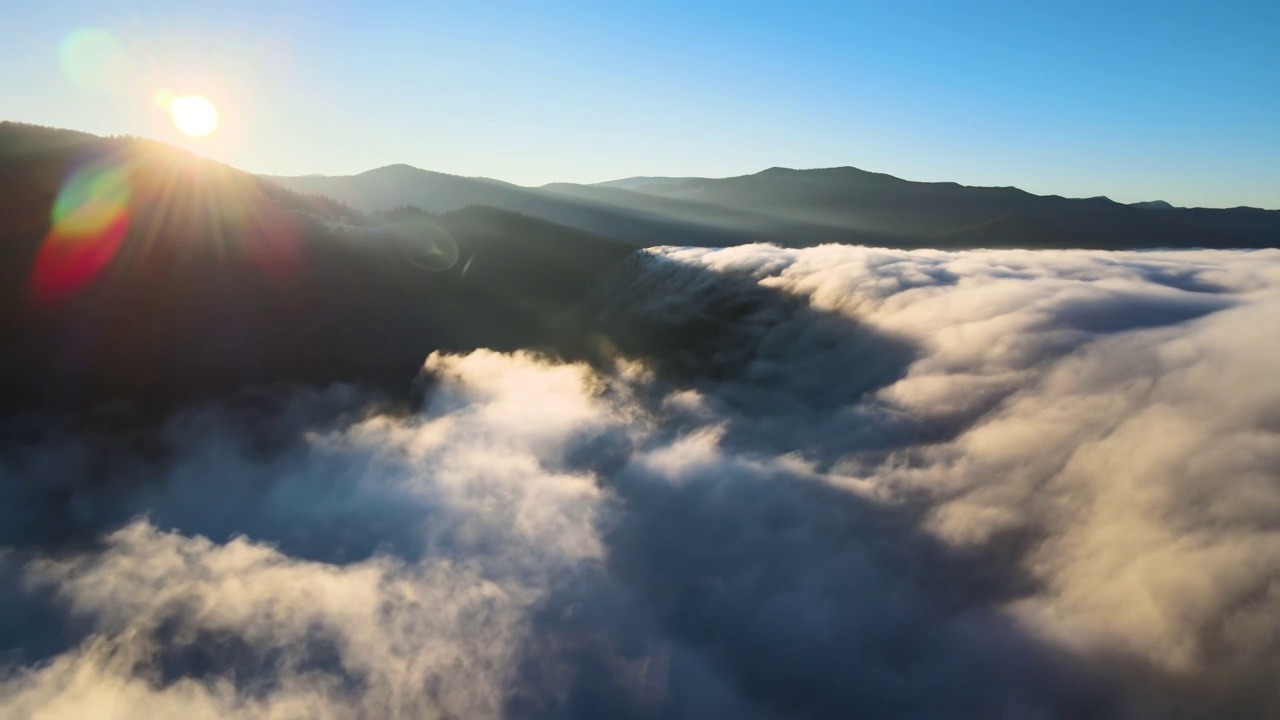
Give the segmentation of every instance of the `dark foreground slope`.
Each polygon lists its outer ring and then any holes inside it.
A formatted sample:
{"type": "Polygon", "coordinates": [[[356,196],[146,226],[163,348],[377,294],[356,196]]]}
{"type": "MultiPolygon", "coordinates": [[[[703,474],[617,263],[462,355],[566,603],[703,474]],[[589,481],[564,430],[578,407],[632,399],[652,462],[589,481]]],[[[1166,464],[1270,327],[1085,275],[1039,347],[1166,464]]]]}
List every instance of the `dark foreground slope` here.
{"type": "Polygon", "coordinates": [[[328,201],[297,195],[243,172],[149,141],[102,138],[75,132],[4,123],[0,135],[0,409],[75,407],[116,399],[163,406],[259,382],[322,383],[341,381],[396,387],[407,385],[431,350],[538,346],[546,341],[548,327],[604,269],[627,254],[631,248],[546,222],[484,207],[436,216],[410,209],[372,217],[328,201]]]}
{"type": "Polygon", "coordinates": [[[915,182],[849,167],[808,170],[773,168],[751,175],[720,179],[696,178],[637,178],[593,185],[556,184],[528,189],[487,179],[459,178],[400,165],[348,177],[274,178],[284,186],[300,191],[322,193],[369,210],[410,203],[441,211],[479,202],[518,211],[641,245],[724,245],[763,240],[793,247],[837,242],[895,247],[943,247],[956,249],[986,247],[1126,249],[1166,247],[1251,248],[1280,246],[1280,212],[1245,208],[1223,210],[1168,208],[1123,205],[1102,197],[1081,199],[1034,195],[1013,187],[972,187],[951,183],[915,182]]]}

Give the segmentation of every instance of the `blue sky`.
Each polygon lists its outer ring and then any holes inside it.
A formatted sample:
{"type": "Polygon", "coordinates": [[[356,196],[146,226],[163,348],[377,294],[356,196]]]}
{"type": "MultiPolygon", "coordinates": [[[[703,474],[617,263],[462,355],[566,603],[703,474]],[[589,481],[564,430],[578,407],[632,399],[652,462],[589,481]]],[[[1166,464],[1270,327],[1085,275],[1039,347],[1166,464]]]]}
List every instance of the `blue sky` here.
{"type": "Polygon", "coordinates": [[[1081,196],[1102,194],[1123,201],[1159,198],[1187,205],[1280,207],[1280,3],[1078,2],[696,2],[320,2],[53,2],[6,6],[0,65],[0,117],[104,133],[157,137],[254,172],[346,174],[396,162],[457,174],[488,176],[524,184],[564,181],[589,182],[636,175],[736,176],[772,166],[817,167],[851,165],[913,179],[1022,187],[1033,192],[1081,196]],[[184,138],[152,98],[157,90],[205,95],[218,106],[222,125],[206,139],[184,138]],[[130,59],[127,68],[75,50],[73,32],[103,30],[130,59]]]}

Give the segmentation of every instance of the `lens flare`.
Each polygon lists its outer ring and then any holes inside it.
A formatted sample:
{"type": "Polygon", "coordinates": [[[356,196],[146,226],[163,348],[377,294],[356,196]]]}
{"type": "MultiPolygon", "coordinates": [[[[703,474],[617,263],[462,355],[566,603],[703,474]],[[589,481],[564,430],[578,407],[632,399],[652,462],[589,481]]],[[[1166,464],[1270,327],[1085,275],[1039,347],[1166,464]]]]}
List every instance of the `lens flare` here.
{"type": "Polygon", "coordinates": [[[399,250],[407,261],[424,269],[439,272],[447,271],[456,265],[459,257],[459,250],[457,242],[449,231],[442,225],[429,216],[423,215],[402,221],[396,225],[390,234],[389,242],[399,250]]]}
{"type": "Polygon", "coordinates": [[[206,98],[196,95],[185,95],[172,98],[169,102],[169,110],[175,124],[182,133],[192,137],[203,137],[208,135],[216,129],[218,124],[218,113],[216,107],[206,98]]]}
{"type": "Polygon", "coordinates": [[[83,28],[70,33],[60,45],[59,52],[62,66],[68,77],[83,89],[95,91],[121,90],[136,77],[139,71],[139,63],[120,41],[107,30],[100,28],[83,28]]]}
{"type": "Polygon", "coordinates": [[[35,260],[30,291],[36,300],[47,302],[65,299],[79,292],[105,268],[122,244],[131,222],[129,207],[132,190],[125,170],[114,162],[100,162],[83,168],[71,175],[61,187],[52,210],[52,227],[44,240],[35,260]]]}

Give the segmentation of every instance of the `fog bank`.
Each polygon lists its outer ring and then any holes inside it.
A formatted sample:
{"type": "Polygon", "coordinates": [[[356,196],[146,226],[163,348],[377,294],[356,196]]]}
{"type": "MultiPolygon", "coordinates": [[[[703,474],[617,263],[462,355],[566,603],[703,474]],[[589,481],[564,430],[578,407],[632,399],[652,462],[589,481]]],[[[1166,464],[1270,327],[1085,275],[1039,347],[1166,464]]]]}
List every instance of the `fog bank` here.
{"type": "Polygon", "coordinates": [[[794,250],[758,245],[719,249],[660,248],[637,257],[607,280],[581,313],[605,362],[565,362],[525,353],[434,354],[425,361],[422,410],[408,416],[379,410],[351,388],[196,408],[171,418],[161,433],[124,439],[50,430],[8,433],[1,468],[0,642],[9,670],[0,682],[0,717],[836,717],[1188,717],[1280,715],[1280,374],[1280,252],[898,251],[839,246],[794,250]]]}

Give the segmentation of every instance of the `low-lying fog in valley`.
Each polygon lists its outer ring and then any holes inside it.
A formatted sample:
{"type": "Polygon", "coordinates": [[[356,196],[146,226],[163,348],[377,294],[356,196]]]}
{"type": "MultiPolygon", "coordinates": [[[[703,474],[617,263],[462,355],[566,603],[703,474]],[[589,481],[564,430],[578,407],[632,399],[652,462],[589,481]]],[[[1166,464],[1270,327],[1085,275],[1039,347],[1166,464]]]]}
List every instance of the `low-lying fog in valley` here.
{"type": "Polygon", "coordinates": [[[526,351],[430,355],[411,412],[346,386],[242,396],[174,414],[159,431],[80,431],[36,419],[7,428],[0,464],[0,647],[8,670],[0,681],[0,718],[105,718],[866,717],[1257,717],[1280,714],[1280,323],[1280,251],[905,251],[831,245],[802,249],[752,246],[642,250],[602,279],[571,322],[584,331],[582,361],[526,351]]]}

